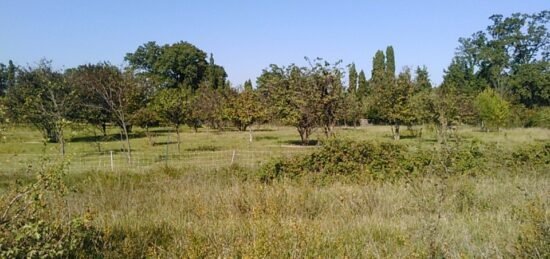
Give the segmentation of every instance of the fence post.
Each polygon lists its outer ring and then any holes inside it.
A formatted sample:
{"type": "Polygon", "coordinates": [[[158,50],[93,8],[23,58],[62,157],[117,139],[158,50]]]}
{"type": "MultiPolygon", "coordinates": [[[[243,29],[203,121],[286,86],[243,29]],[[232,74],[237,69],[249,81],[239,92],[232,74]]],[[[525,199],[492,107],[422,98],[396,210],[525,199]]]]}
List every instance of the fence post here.
{"type": "Polygon", "coordinates": [[[111,171],[114,171],[114,162],[113,155],[113,151],[110,151],[110,159],[111,171]]]}
{"type": "Polygon", "coordinates": [[[234,149],[232,153],[231,164],[229,165],[233,165],[235,157],[236,152],[234,149]]]}

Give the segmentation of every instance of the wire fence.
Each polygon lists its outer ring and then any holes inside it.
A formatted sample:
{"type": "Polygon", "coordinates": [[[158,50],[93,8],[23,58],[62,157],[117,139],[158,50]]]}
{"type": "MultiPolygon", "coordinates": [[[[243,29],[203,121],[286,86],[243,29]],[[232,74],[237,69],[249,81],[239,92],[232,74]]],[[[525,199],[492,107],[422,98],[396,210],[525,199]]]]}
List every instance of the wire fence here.
{"type": "Polygon", "coordinates": [[[234,165],[252,168],[257,168],[271,159],[277,157],[290,157],[299,154],[307,153],[310,149],[287,149],[283,150],[231,150],[187,152],[180,154],[170,154],[164,153],[160,154],[131,152],[131,160],[126,153],[110,151],[97,153],[74,153],[66,154],[63,158],[58,154],[0,154],[0,172],[22,172],[34,167],[58,163],[62,160],[66,161],[66,167],[69,172],[102,171],[145,171],[164,166],[175,168],[189,168],[205,170],[212,170],[234,165]]]}

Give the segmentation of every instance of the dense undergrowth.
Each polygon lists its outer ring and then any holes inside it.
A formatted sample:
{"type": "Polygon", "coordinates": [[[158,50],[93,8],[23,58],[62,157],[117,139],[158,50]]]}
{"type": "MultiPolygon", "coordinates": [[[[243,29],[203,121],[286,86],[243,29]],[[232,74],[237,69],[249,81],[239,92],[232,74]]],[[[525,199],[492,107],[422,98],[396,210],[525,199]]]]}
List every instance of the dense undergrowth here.
{"type": "Polygon", "coordinates": [[[431,149],[425,149],[414,146],[389,142],[338,140],[331,140],[319,150],[308,155],[296,156],[291,159],[285,158],[275,159],[263,167],[260,171],[260,177],[262,181],[269,182],[275,179],[286,178],[296,178],[306,175],[317,175],[320,179],[333,180],[335,176],[350,177],[354,180],[360,179],[390,181],[403,177],[413,177],[431,174],[436,174],[448,176],[455,174],[465,174],[469,175],[484,174],[504,168],[518,167],[516,171],[523,169],[537,169],[550,168],[550,142],[542,142],[521,147],[511,151],[501,148],[494,144],[486,144],[476,141],[462,144],[458,142],[435,146],[431,149]]]}
{"type": "Polygon", "coordinates": [[[16,184],[0,199],[0,257],[12,258],[75,257],[121,258],[164,257],[428,257],[504,257],[547,258],[550,254],[550,171],[550,142],[541,142],[510,149],[474,141],[465,143],[453,142],[431,148],[387,142],[361,142],[346,140],[331,140],[314,153],[283,159],[275,159],[257,171],[236,166],[213,172],[194,172],[165,168],[145,174],[128,172],[115,174],[97,172],[76,176],[66,175],[63,166],[35,169],[38,178],[30,184],[16,184]]]}

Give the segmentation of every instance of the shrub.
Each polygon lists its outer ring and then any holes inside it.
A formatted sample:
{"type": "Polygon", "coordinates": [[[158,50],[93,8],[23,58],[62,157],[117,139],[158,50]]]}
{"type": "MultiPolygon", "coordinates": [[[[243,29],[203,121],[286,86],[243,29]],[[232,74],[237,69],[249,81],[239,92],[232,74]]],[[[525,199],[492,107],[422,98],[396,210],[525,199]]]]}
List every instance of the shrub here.
{"type": "Polygon", "coordinates": [[[37,180],[30,185],[14,187],[11,191],[3,195],[0,199],[0,258],[26,258],[93,257],[99,255],[102,244],[102,234],[92,226],[90,213],[69,219],[67,216],[65,203],[62,198],[67,190],[62,180],[63,170],[63,164],[39,170],[37,180]]]}

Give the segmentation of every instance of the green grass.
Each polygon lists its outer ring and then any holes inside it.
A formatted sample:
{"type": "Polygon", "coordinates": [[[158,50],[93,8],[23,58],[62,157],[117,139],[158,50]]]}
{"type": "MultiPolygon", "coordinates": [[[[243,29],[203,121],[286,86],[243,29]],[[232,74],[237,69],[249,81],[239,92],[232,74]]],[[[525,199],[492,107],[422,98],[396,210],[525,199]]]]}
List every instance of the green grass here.
{"type": "MultiPolygon", "coordinates": [[[[488,174],[442,176],[434,175],[385,181],[330,181],[321,183],[309,180],[307,176],[296,180],[282,179],[266,184],[254,177],[258,168],[244,168],[239,166],[214,168],[189,167],[177,169],[161,168],[143,170],[90,172],[69,170],[65,180],[73,191],[66,197],[70,215],[92,213],[95,225],[104,232],[104,239],[110,246],[104,251],[107,257],[131,258],[144,257],[384,257],[451,257],[530,257],[529,248],[543,249],[550,223],[550,168],[510,167],[496,165],[494,170],[488,174]]],[[[297,146],[298,135],[292,127],[263,127],[253,132],[255,140],[249,144],[247,132],[228,131],[224,132],[202,129],[197,134],[185,128],[182,138],[182,154],[239,150],[274,152],[257,158],[267,160],[274,154],[295,150],[305,153],[314,148],[297,146]]],[[[478,141],[495,144],[504,149],[517,149],[532,143],[550,140],[550,129],[510,129],[500,133],[484,133],[475,128],[464,127],[458,132],[463,142],[478,141]]],[[[37,131],[19,127],[9,130],[7,142],[0,144],[0,153],[11,155],[15,153],[37,154],[44,151],[49,154],[57,154],[57,145],[49,143],[44,149],[37,131]]],[[[364,128],[337,128],[337,137],[361,140],[393,141],[389,127],[371,126],[364,128]]],[[[166,152],[166,144],[150,146],[139,128],[131,142],[135,152],[159,156],[166,152]]],[[[422,138],[412,138],[404,131],[405,138],[401,142],[429,149],[437,142],[434,133],[425,131],[422,138]]],[[[68,144],[69,153],[92,156],[97,152],[94,142],[80,141],[68,144]]],[[[1,189],[18,180],[32,181],[32,174],[5,170],[0,175],[1,189]]],[[[166,128],[157,128],[155,141],[162,142],[175,136],[166,128]]],[[[121,143],[115,140],[101,143],[103,150],[120,149],[121,143]]],[[[73,131],[70,138],[82,139],[88,136],[84,131],[73,131]]],[[[176,153],[175,144],[169,144],[169,153],[176,153]]],[[[14,165],[5,162],[3,169],[14,165]]]]}

